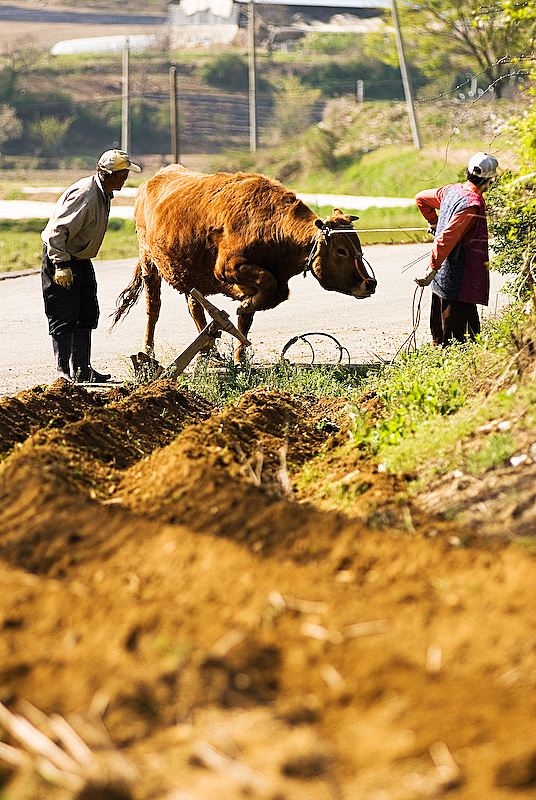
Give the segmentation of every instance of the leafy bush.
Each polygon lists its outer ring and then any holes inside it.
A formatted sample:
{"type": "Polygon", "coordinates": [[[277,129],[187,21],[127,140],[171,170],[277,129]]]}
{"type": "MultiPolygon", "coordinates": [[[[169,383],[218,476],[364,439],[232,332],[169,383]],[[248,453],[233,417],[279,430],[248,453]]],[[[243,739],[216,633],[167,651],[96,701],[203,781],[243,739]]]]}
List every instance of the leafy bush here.
{"type": "Polygon", "coordinates": [[[246,91],[248,87],[248,65],[246,59],[235,53],[222,53],[202,64],[199,70],[199,75],[206,84],[213,87],[230,91],[246,91]]]}
{"type": "Polygon", "coordinates": [[[275,96],[273,114],[272,136],[275,143],[282,141],[287,141],[306,130],[311,123],[311,117],[314,104],[319,98],[320,94],[318,90],[305,87],[298,76],[290,75],[280,81],[275,96]]]}
{"type": "Polygon", "coordinates": [[[362,52],[363,48],[363,35],[354,33],[340,34],[315,32],[306,34],[296,45],[296,50],[300,51],[320,53],[328,55],[334,55],[344,53],[349,53],[355,56],[356,52],[362,52]]]}
{"type": "Polygon", "coordinates": [[[61,119],[55,116],[45,116],[37,119],[29,125],[29,129],[37,155],[48,157],[57,155],[72,123],[74,118],[69,118],[61,119]]]}
{"type": "Polygon", "coordinates": [[[487,202],[490,219],[490,233],[493,239],[491,266],[502,274],[512,274],[512,279],[505,285],[504,290],[512,294],[527,295],[531,288],[528,271],[532,271],[532,282],[535,276],[536,246],[536,172],[521,175],[508,171],[492,184],[487,196],[487,202]]]}
{"type": "Polygon", "coordinates": [[[16,114],[14,109],[5,104],[0,106],[0,149],[6,141],[20,137],[22,130],[22,124],[16,114]]]}

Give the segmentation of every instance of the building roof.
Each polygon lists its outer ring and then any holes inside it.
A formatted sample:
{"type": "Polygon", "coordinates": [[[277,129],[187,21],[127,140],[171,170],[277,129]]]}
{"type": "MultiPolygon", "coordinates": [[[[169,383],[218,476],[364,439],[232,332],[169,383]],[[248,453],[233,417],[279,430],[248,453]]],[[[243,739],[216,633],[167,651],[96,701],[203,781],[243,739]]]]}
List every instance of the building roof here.
{"type": "MultiPolygon", "coordinates": [[[[391,0],[293,0],[289,4],[288,0],[252,0],[256,5],[271,5],[286,6],[290,8],[300,7],[301,8],[333,8],[342,10],[367,8],[374,9],[391,8],[391,0]]],[[[181,0],[169,0],[169,4],[181,4],[181,0]]],[[[233,0],[242,4],[248,4],[251,0],[233,0]]],[[[204,4],[210,6],[210,2],[204,4]]]]}

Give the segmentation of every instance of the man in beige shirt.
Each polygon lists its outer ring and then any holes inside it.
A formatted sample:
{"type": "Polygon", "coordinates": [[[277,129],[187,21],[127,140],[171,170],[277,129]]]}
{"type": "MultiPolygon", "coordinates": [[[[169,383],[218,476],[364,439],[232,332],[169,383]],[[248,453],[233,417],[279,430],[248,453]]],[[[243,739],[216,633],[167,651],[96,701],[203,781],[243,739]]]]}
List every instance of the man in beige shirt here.
{"type": "Polygon", "coordinates": [[[91,259],[97,255],[107,228],[113,192],[121,189],[127,179],[129,171],[140,172],[142,168],[131,162],[128,154],[119,150],[108,150],[99,158],[96,174],[80,180],[67,189],[58,200],[53,213],[41,235],[43,241],[42,282],[45,310],[52,340],[58,376],[80,383],[107,381],[111,375],[99,373],[91,367],[91,333],[98,325],[99,311],[95,273],[91,259]]]}

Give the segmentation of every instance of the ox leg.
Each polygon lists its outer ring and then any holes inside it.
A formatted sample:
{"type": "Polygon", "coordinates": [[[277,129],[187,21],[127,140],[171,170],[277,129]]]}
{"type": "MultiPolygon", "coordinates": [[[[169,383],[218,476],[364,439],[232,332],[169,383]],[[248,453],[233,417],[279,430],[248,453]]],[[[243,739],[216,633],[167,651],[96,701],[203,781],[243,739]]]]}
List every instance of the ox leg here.
{"type": "Polygon", "coordinates": [[[161,288],[161,277],[157,270],[150,262],[140,259],[139,264],[141,268],[146,295],[146,305],[147,323],[145,336],[144,351],[131,356],[136,377],[143,379],[154,379],[163,370],[154,357],[154,331],[159,316],[161,304],[160,292],[161,288]]]}
{"type": "MultiPolygon", "coordinates": [[[[254,311],[249,313],[242,313],[238,315],[238,320],[237,325],[238,329],[246,338],[251,328],[254,316],[254,311]]],[[[243,356],[245,346],[238,340],[234,353],[234,362],[239,363],[243,356]]]]}
{"type": "MultiPolygon", "coordinates": [[[[204,308],[195,298],[188,294],[186,297],[189,311],[196,326],[199,333],[206,327],[207,321],[204,308]]],[[[215,343],[215,338],[204,347],[201,349],[199,355],[203,356],[210,353],[215,343]]]]}
{"type": "Polygon", "coordinates": [[[207,322],[203,306],[193,297],[189,293],[186,297],[189,312],[196,326],[199,334],[206,326],[207,322]]]}
{"type": "Polygon", "coordinates": [[[147,323],[145,339],[145,352],[149,355],[154,355],[154,334],[157,321],[159,317],[161,306],[161,276],[155,267],[150,266],[143,276],[146,294],[146,303],[147,323]]]}

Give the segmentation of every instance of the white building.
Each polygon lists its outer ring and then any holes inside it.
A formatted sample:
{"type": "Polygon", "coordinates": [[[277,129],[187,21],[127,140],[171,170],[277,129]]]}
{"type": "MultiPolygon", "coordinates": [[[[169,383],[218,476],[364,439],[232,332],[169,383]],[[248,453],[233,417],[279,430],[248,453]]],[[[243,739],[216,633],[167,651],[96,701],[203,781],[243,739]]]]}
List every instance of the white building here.
{"type": "MultiPolygon", "coordinates": [[[[382,10],[390,7],[390,0],[323,0],[316,5],[313,0],[292,0],[292,4],[279,0],[254,1],[260,44],[264,41],[273,43],[293,41],[309,32],[357,32],[364,33],[379,29],[382,24],[382,10]]],[[[235,42],[246,25],[248,0],[170,0],[170,25],[169,32],[172,47],[204,44],[229,44],[235,42]]]]}

